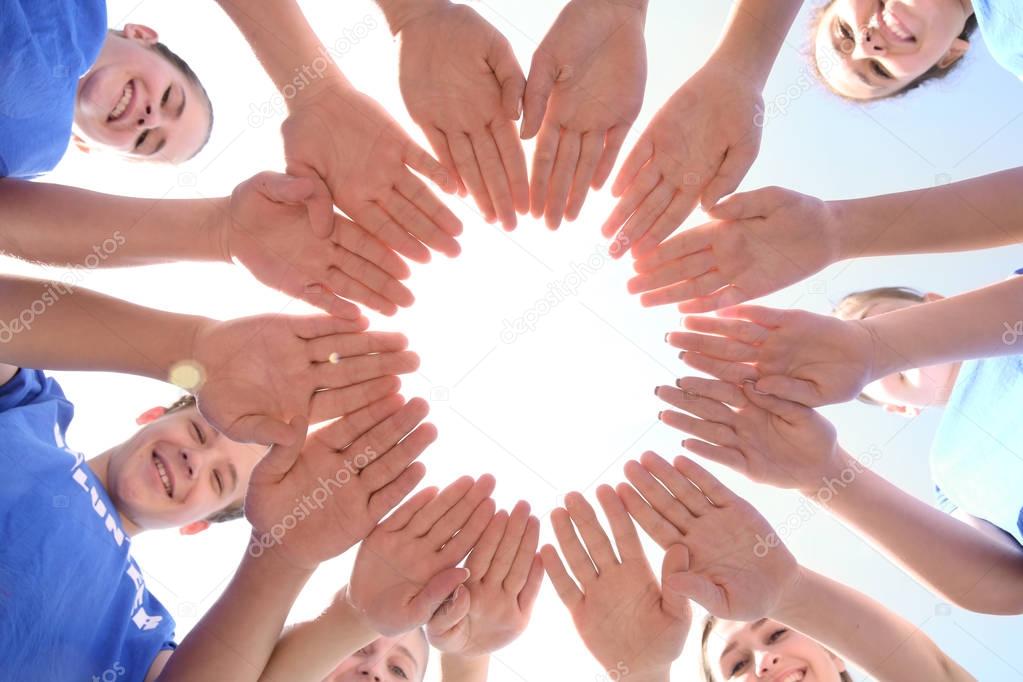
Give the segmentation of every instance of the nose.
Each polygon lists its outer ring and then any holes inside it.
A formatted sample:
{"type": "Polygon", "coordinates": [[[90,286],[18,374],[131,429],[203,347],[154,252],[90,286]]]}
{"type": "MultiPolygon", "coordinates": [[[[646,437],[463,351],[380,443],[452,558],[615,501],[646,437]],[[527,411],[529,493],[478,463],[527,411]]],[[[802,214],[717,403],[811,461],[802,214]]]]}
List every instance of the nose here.
{"type": "Polygon", "coordinates": [[[856,42],[853,53],[853,58],[866,58],[882,56],[887,52],[888,45],[880,31],[868,24],[862,28],[859,38],[856,42]]]}
{"type": "Polygon", "coordinates": [[[190,454],[183,449],[180,454],[189,479],[194,479],[198,476],[199,463],[197,455],[194,453],[190,454]]]}
{"type": "Polygon", "coordinates": [[[160,108],[147,104],[139,113],[136,122],[137,129],[141,130],[152,129],[158,127],[161,121],[160,114],[160,108]]]}
{"type": "Polygon", "coordinates": [[[779,663],[780,657],[770,652],[757,652],[755,656],[755,660],[758,677],[762,677],[768,674],[779,663]]]}
{"type": "Polygon", "coordinates": [[[383,679],[380,672],[375,669],[375,665],[367,663],[358,668],[358,674],[362,677],[375,682],[381,682],[383,679]]]}

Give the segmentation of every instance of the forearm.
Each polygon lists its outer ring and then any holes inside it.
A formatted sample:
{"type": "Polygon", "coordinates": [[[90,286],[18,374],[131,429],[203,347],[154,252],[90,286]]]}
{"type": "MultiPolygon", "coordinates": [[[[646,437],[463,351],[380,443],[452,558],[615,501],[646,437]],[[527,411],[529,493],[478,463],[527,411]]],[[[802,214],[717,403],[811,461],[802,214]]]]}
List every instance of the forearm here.
{"type": "Polygon", "coordinates": [[[950,252],[1003,246],[1023,241],[1023,193],[1019,190],[1023,181],[1023,166],[967,180],[931,188],[866,198],[828,202],[836,216],[836,240],[842,259],[898,254],[950,252]]]}
{"type": "Polygon", "coordinates": [[[997,614],[1023,614],[1023,552],[985,535],[974,528],[944,513],[896,487],[843,452],[845,476],[837,472],[821,483],[830,487],[829,480],[838,481],[827,505],[830,511],[858,531],[919,581],[951,602],[969,610],[997,614]]]}
{"type": "Polygon", "coordinates": [[[804,0],[735,0],[723,34],[709,61],[718,61],[739,72],[753,84],[758,91],[762,91],[786,37],[802,5],[804,0]]]}
{"type": "Polygon", "coordinates": [[[261,678],[265,682],[296,682],[304,680],[319,682],[327,677],[338,664],[378,638],[379,634],[366,624],[362,616],[339,595],[317,619],[295,625],[287,630],[277,643],[261,678]]]}
{"type": "Polygon", "coordinates": [[[167,381],[172,367],[178,362],[189,359],[196,333],[210,321],[201,317],[169,313],[136,305],[82,288],[75,288],[64,283],[0,275],[0,363],[42,369],[122,372],[167,381]]]}
{"type": "Polygon", "coordinates": [[[899,371],[966,359],[1018,354],[1023,346],[1023,338],[1016,332],[1023,324],[1023,277],[1014,277],[1008,280],[949,298],[910,307],[869,318],[860,323],[872,334],[875,346],[875,359],[871,374],[874,379],[899,371]]]}
{"type": "Polygon", "coordinates": [[[868,597],[842,584],[801,567],[801,578],[775,611],[768,616],[807,635],[849,662],[854,663],[879,682],[902,682],[910,679],[937,682],[958,682],[975,679],[943,652],[917,627],[868,597]]]}
{"type": "Polygon", "coordinates": [[[451,4],[449,0],[374,0],[385,16],[392,34],[397,35],[407,23],[436,9],[451,4]]]}
{"type": "Polygon", "coordinates": [[[115,196],[64,186],[7,179],[0,182],[0,250],[21,259],[44,264],[81,266],[87,268],[135,266],[178,261],[214,261],[225,260],[221,237],[228,207],[228,198],[187,200],[146,199],[115,196]]]}
{"type": "Polygon", "coordinates": [[[216,0],[243,35],[268,75],[283,95],[285,86],[293,86],[298,93],[318,89],[314,86],[320,82],[350,84],[316,35],[295,0],[216,0]]]}
{"type": "Polygon", "coordinates": [[[489,667],[489,655],[468,658],[450,654],[443,653],[440,661],[442,682],[487,682],[489,667]]]}
{"type": "Polygon", "coordinates": [[[223,594],[178,647],[159,676],[159,682],[182,680],[192,681],[259,680],[279,638],[288,613],[312,571],[295,569],[277,559],[269,550],[256,557],[246,552],[237,571],[223,594]]]}

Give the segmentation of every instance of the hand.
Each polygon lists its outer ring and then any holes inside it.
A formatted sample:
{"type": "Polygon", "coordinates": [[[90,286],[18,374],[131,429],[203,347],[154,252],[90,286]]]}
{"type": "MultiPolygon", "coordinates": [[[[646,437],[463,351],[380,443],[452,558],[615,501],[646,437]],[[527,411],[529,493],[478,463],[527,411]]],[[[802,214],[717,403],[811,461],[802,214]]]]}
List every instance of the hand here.
{"type": "Polygon", "coordinates": [[[530,139],[539,132],[532,169],[531,208],[534,217],[545,215],[548,227],[556,229],[564,217],[571,221],[578,217],[590,186],[598,190],[608,178],[625,138],[641,109],[647,71],[644,35],[645,10],[612,0],[571,0],[565,7],[535,52],[525,90],[522,139],[530,139]]]}
{"type": "Polygon", "coordinates": [[[621,199],[602,228],[605,237],[618,235],[618,239],[631,245],[636,256],[647,254],[680,226],[701,200],[706,208],[713,206],[721,197],[734,191],[747,173],[759,151],[762,130],[755,123],[757,113],[762,110],[763,101],[759,91],[728,67],[712,61],[695,73],[662,107],[627,158],[612,187],[612,194],[621,199]]]}
{"type": "Polygon", "coordinates": [[[252,543],[249,550],[255,556],[271,550],[295,568],[314,569],[319,563],[340,555],[366,537],[383,517],[413,490],[425,474],[425,466],[415,460],[436,438],[436,428],[429,424],[418,425],[428,412],[427,403],[419,398],[405,404],[401,396],[391,395],[305,436],[304,419],[299,419],[299,438],[290,446],[274,445],[253,471],[245,501],[245,514],[252,526],[252,543]],[[306,514],[290,527],[285,522],[286,517],[294,515],[300,499],[306,514]]]}
{"type": "Polygon", "coordinates": [[[196,334],[190,359],[172,372],[171,380],[196,394],[199,411],[219,431],[237,442],[291,444],[296,434],[284,421],[296,416],[306,417],[314,423],[345,415],[399,389],[398,375],[417,370],[420,358],[406,350],[407,338],[396,333],[350,333],[365,325],[364,319],[359,323],[321,316],[300,316],[263,315],[205,324],[196,334]]]}
{"type": "Polygon", "coordinates": [[[408,168],[413,169],[428,177],[445,191],[454,191],[457,185],[438,162],[412,141],[379,104],[344,83],[326,82],[318,87],[309,87],[289,103],[289,116],[281,126],[288,172],[293,175],[322,178],[329,188],[334,204],[348,216],[389,247],[415,261],[426,262],[431,258],[427,245],[452,257],[460,250],[455,238],[462,230],[461,222],[408,168]]]}
{"type": "MultiPolygon", "coordinates": [[[[628,669],[628,675],[662,675],[666,681],[669,667],[681,654],[691,621],[689,601],[675,593],[664,593],[643,551],[637,532],[620,499],[609,486],[600,486],[597,497],[610,523],[620,559],[615,552],[593,509],[579,493],[566,495],[567,509],[558,508],[551,513],[551,520],[560,546],[576,579],[572,579],[553,546],[547,545],[541,550],[544,566],[559,596],[570,612],[579,634],[590,651],[606,670],[628,669]],[[585,548],[578,538],[575,529],[581,534],[585,548]]],[[[686,568],[685,555],[675,551],[665,555],[662,578],[686,568]]]]}
{"type": "Polygon", "coordinates": [[[692,416],[669,410],[659,414],[660,421],[697,438],[684,440],[681,445],[691,452],[734,469],[756,482],[783,488],[796,488],[805,492],[817,490],[841,465],[835,427],[812,409],[768,395],[758,394],[749,382],[740,387],[719,381],[686,376],[677,382],[678,388],[663,386],[656,390],[660,398],[692,416]]]}
{"type": "Polygon", "coordinates": [[[425,624],[442,603],[469,577],[466,568],[456,568],[477,542],[494,515],[495,505],[490,496],[494,488],[494,477],[484,476],[477,481],[467,477],[461,478],[438,494],[436,488],[429,488],[415,495],[375,529],[359,548],[347,593],[348,600],[377,632],[385,636],[395,636],[425,624]]]}
{"type": "Polygon", "coordinates": [[[518,637],[527,626],[543,577],[542,563],[536,553],[539,537],[539,520],[529,514],[529,504],[520,501],[509,515],[503,511],[496,513],[466,562],[470,576],[455,598],[440,608],[426,625],[429,642],[439,651],[464,658],[483,656],[502,648],[518,637]]]}
{"type": "Polygon", "coordinates": [[[499,217],[506,230],[516,227],[516,214],[529,211],[529,190],[524,153],[513,122],[520,117],[525,78],[510,45],[503,35],[468,6],[445,3],[405,23],[401,28],[401,91],[410,115],[423,129],[437,156],[453,178],[458,179],[461,194],[468,188],[488,223],[499,217]]]}
{"type": "Polygon", "coordinates": [[[679,545],[688,550],[689,566],[664,579],[664,588],[689,597],[700,604],[716,617],[731,620],[751,621],[768,616],[793,592],[800,578],[799,565],[768,523],[753,506],[737,496],[701,467],[684,457],[675,458],[674,467],[654,453],[647,452],[638,463],[634,460],[626,464],[626,476],[635,488],[623,483],[619,485],[618,492],[630,514],[658,544],[667,549],[679,545]]]}
{"type": "Polygon", "coordinates": [[[636,260],[635,269],[639,274],[628,283],[630,293],[647,292],[641,298],[642,305],[649,306],[679,302],[678,309],[685,313],[707,312],[767,295],[807,278],[839,259],[837,247],[829,236],[837,227],[826,203],[818,199],[779,188],[766,188],[749,193],[734,195],[708,211],[714,221],[682,231],[636,260]]]}
{"type": "Polygon", "coordinates": [[[336,317],[355,319],[361,315],[358,307],[338,297],[360,302],[386,315],[393,315],[399,306],[410,306],[414,299],[410,291],[397,280],[409,277],[409,269],[402,259],[354,223],[334,213],[329,195],[321,181],[263,172],[239,185],[231,195],[229,213],[220,234],[225,261],[235,260],[244,266],[263,284],[311,304],[336,317]],[[327,240],[316,236],[311,228],[311,221],[322,216],[323,208],[331,214],[327,240]]]}
{"type": "Polygon", "coordinates": [[[755,390],[812,407],[852,400],[874,379],[875,345],[874,335],[858,320],[847,321],[797,310],[778,310],[759,306],[739,305],[718,312],[721,317],[685,317],[685,327],[699,333],[673,333],[667,338],[672,345],[686,350],[687,362],[700,369],[688,359],[689,351],[715,359],[720,366],[709,374],[733,383],[756,379],[755,390]],[[753,363],[742,370],[735,363],[753,363]]]}

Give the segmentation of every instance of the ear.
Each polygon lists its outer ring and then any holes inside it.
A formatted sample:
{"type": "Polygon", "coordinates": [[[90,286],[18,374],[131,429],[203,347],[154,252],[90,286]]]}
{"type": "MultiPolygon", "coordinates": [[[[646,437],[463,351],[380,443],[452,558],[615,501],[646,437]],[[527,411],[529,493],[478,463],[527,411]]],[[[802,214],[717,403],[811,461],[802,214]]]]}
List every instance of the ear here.
{"type": "Polygon", "coordinates": [[[76,134],[72,133],[71,138],[72,144],[81,152],[87,154],[91,152],[92,150],[87,141],[83,138],[76,134]]]}
{"type": "Polygon", "coordinates": [[[964,55],[966,54],[970,46],[970,42],[961,38],[956,38],[952,43],[949,49],[938,62],[937,66],[942,69],[947,69],[960,59],[964,55]]]}
{"type": "Polygon", "coordinates": [[[156,31],[148,26],[137,24],[125,24],[121,33],[125,38],[139,42],[149,47],[159,41],[159,37],[156,31]]]}
{"type": "Polygon", "coordinates": [[[144,425],[152,422],[166,414],[166,408],[162,407],[153,407],[139,415],[136,419],[136,423],[139,425],[144,425]]]}
{"type": "Polygon", "coordinates": [[[925,294],[924,299],[924,303],[929,303],[944,300],[946,297],[934,292],[930,292],[925,294]]]}
{"type": "Polygon", "coordinates": [[[905,406],[892,404],[884,404],[884,410],[889,413],[898,414],[905,414],[907,409],[905,406]]]}
{"type": "Polygon", "coordinates": [[[182,535],[195,535],[207,529],[210,525],[209,521],[202,520],[200,521],[193,522],[179,528],[179,533],[182,535]]]}

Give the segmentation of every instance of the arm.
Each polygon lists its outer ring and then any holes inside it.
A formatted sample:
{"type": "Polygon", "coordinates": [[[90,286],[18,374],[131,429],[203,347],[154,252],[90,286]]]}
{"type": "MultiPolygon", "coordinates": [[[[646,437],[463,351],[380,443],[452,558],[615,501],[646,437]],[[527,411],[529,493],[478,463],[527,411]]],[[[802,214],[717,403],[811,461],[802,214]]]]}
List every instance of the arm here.
{"type": "Polygon", "coordinates": [[[802,5],[804,0],[735,0],[721,38],[708,62],[721,62],[744,77],[757,91],[762,91],[786,37],[802,5]]]}
{"type": "Polygon", "coordinates": [[[489,664],[490,659],[489,655],[484,655],[473,658],[467,658],[454,654],[442,653],[440,658],[441,674],[440,678],[441,682],[486,682],[488,678],[489,664]]]}

